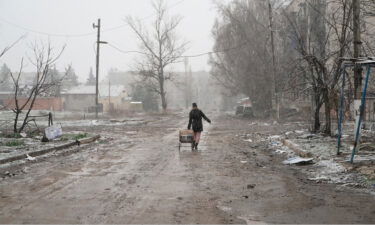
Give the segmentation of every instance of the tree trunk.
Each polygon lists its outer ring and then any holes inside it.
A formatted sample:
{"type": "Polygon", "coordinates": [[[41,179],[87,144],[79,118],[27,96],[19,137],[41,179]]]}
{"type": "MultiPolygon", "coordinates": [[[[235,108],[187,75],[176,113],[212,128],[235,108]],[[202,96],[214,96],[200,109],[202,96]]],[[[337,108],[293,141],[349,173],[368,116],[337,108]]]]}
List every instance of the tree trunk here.
{"type": "Polygon", "coordinates": [[[166,111],[167,107],[166,93],[163,91],[161,94],[162,108],[164,112],[166,111]]]}
{"type": "Polygon", "coordinates": [[[323,95],[324,102],[325,108],[325,126],[324,133],[328,135],[331,135],[331,108],[332,108],[329,96],[329,91],[326,89],[325,88],[323,95]]]}
{"type": "Polygon", "coordinates": [[[314,113],[314,125],[312,133],[313,131],[313,133],[317,133],[320,129],[321,124],[320,123],[320,107],[318,106],[316,106],[314,113]]]}
{"type": "Polygon", "coordinates": [[[320,100],[320,94],[317,89],[316,91],[314,88],[314,94],[315,108],[313,109],[314,111],[314,124],[312,132],[315,133],[319,132],[321,124],[320,121],[320,111],[322,104],[320,100]]]}
{"type": "MultiPolygon", "coordinates": [[[[14,123],[14,132],[15,134],[18,133],[17,127],[19,115],[19,112],[17,111],[15,116],[14,123]]],[[[18,110],[17,108],[16,110],[18,110]]]]}
{"type": "Polygon", "coordinates": [[[165,112],[167,108],[167,104],[166,93],[164,89],[164,79],[160,78],[159,77],[160,93],[161,100],[163,112],[165,112]]]}

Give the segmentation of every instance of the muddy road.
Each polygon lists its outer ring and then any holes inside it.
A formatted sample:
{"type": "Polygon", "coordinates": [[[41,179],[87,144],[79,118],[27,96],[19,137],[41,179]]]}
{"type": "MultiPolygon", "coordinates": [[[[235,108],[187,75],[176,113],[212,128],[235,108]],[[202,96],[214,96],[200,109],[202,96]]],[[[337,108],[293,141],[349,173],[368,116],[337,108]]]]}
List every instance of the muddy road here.
{"type": "Polygon", "coordinates": [[[198,152],[192,152],[188,146],[178,151],[178,130],[187,127],[187,120],[182,114],[154,118],[145,123],[137,123],[121,126],[72,127],[68,129],[99,133],[103,138],[99,142],[80,147],[78,152],[58,155],[23,165],[23,173],[0,181],[0,223],[179,223],[306,223],[375,223],[375,197],[365,193],[338,188],[334,185],[309,181],[297,168],[283,165],[281,156],[269,151],[266,145],[258,144],[249,144],[240,139],[239,134],[252,132],[267,135],[275,134],[284,128],[279,125],[265,127],[261,126],[249,127],[248,121],[224,115],[211,115],[212,125],[205,124],[205,132],[198,152]]]}

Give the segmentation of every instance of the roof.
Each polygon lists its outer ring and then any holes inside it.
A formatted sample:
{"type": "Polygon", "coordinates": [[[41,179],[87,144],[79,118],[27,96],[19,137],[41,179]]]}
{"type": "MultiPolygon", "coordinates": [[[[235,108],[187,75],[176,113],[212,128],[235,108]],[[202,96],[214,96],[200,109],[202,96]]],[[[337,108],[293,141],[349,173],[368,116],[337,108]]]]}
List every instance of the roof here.
{"type": "MultiPolygon", "coordinates": [[[[123,93],[126,92],[124,86],[122,85],[111,85],[110,88],[110,92],[109,90],[109,86],[107,85],[100,85],[99,88],[99,96],[102,97],[115,96],[119,96],[123,93]]],[[[82,85],[74,87],[71,89],[63,92],[62,94],[65,95],[73,94],[76,95],[95,95],[96,91],[96,86],[92,85],[82,85]]]]}
{"type": "Polygon", "coordinates": [[[96,87],[95,86],[91,86],[81,85],[80,86],[76,86],[72,88],[69,90],[63,91],[62,95],[73,94],[94,94],[97,92],[95,91],[96,87]]]}

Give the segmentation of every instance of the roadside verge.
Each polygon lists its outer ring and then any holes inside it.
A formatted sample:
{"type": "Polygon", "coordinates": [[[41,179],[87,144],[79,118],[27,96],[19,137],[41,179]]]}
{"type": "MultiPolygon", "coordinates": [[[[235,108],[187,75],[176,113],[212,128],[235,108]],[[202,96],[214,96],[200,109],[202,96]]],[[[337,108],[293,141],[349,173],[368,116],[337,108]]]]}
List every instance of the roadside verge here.
{"type": "Polygon", "coordinates": [[[0,165],[3,164],[13,162],[19,160],[23,160],[28,158],[29,157],[34,157],[43,155],[53,151],[57,151],[65,149],[74,146],[83,144],[87,144],[95,141],[99,139],[101,135],[95,135],[95,136],[87,138],[79,139],[75,140],[75,141],[57,146],[50,148],[39,150],[29,152],[6,158],[0,160],[0,165]]]}

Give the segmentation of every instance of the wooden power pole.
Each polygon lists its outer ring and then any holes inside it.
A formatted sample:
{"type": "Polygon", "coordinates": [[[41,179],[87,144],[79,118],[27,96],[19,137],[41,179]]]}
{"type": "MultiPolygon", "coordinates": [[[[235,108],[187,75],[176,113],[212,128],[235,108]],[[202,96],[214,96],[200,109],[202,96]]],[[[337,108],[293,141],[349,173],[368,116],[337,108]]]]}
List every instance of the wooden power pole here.
{"type": "Polygon", "coordinates": [[[107,44],[107,42],[101,41],[100,40],[101,25],[101,21],[99,17],[97,24],[94,23],[93,26],[94,29],[97,28],[97,46],[96,51],[97,49],[96,56],[96,87],[95,106],[95,117],[98,118],[98,110],[99,104],[98,100],[99,90],[98,84],[99,86],[99,64],[100,48],[100,44],[107,44]]]}
{"type": "Polygon", "coordinates": [[[280,114],[280,106],[278,89],[277,85],[276,68],[276,63],[275,48],[274,39],[273,20],[273,13],[272,6],[270,0],[268,0],[269,16],[269,23],[271,39],[272,56],[273,80],[273,90],[276,108],[276,119],[279,120],[280,114]]]}

